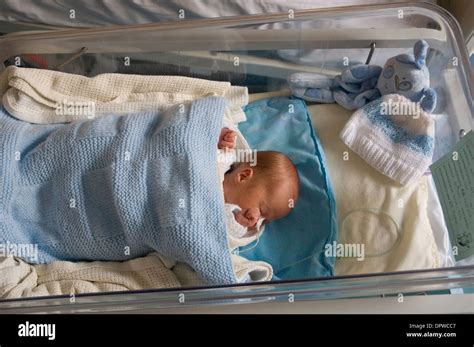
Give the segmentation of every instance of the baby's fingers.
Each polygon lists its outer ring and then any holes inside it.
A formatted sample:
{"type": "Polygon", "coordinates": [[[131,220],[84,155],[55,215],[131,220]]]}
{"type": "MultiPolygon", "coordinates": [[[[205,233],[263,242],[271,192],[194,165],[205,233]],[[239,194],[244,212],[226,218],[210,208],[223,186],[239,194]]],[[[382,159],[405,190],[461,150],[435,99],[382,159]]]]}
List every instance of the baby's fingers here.
{"type": "Polygon", "coordinates": [[[234,146],[234,142],[232,141],[226,141],[224,140],[219,143],[219,147],[220,149],[225,148],[231,148],[231,150],[234,146]]]}
{"type": "Polygon", "coordinates": [[[231,134],[226,134],[224,137],[224,139],[225,141],[234,142],[236,138],[236,137],[235,133],[229,133],[231,134]]]}

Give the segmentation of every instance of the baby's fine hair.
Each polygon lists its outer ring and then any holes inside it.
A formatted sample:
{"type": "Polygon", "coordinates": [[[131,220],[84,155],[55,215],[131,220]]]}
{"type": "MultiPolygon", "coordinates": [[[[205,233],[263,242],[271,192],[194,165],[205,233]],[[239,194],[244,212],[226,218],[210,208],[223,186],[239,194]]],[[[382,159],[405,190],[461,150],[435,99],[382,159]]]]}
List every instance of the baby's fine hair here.
{"type": "Polygon", "coordinates": [[[296,203],[297,198],[298,200],[300,182],[297,170],[294,164],[287,156],[280,152],[276,151],[258,151],[255,169],[258,182],[265,184],[268,189],[274,189],[283,184],[291,184],[293,192],[293,199],[296,203]]]}

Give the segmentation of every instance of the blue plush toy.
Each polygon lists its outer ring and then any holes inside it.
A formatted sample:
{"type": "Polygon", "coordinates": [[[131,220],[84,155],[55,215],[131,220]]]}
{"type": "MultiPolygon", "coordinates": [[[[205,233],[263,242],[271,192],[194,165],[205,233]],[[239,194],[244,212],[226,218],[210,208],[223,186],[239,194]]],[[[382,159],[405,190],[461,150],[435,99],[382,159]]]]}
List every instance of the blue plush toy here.
{"type": "Polygon", "coordinates": [[[391,94],[399,94],[409,99],[414,102],[419,102],[422,109],[429,113],[433,111],[436,105],[437,97],[436,93],[430,86],[430,74],[426,64],[426,57],[428,49],[427,41],[422,40],[418,40],[414,47],[414,54],[402,54],[388,59],[378,80],[377,88],[382,95],[391,94]]]}
{"type": "Polygon", "coordinates": [[[360,64],[346,68],[340,75],[335,77],[314,73],[295,73],[289,76],[288,83],[294,95],[308,101],[327,103],[335,102],[347,109],[352,110],[359,108],[383,95],[390,94],[399,94],[415,102],[420,102],[421,108],[430,114],[435,108],[437,99],[435,91],[430,86],[430,74],[426,64],[426,57],[428,49],[428,42],[419,39],[414,46],[414,54],[401,54],[389,59],[382,70],[379,66],[360,64]]]}

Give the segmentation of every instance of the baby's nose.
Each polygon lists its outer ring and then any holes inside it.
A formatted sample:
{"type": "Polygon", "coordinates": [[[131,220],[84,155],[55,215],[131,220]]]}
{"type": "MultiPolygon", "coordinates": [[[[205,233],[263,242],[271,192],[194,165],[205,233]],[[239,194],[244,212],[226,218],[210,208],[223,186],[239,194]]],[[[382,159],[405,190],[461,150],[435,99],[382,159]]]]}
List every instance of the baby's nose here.
{"type": "Polygon", "coordinates": [[[245,215],[248,220],[249,220],[250,226],[251,227],[255,226],[258,221],[260,217],[260,210],[257,208],[250,208],[246,211],[245,215]]]}

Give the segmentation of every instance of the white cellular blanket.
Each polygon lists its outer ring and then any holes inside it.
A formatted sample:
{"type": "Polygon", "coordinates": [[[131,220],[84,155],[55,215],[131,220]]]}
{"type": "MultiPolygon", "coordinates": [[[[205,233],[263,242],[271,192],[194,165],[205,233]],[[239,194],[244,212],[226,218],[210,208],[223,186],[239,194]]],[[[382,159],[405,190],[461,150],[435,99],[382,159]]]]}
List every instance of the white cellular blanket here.
{"type": "Polygon", "coordinates": [[[93,110],[96,117],[106,114],[123,114],[164,109],[172,105],[212,95],[225,97],[229,103],[225,116],[233,122],[238,123],[245,120],[245,114],[241,108],[248,103],[248,91],[246,87],[233,86],[228,82],[218,82],[201,79],[178,76],[153,76],[118,74],[102,74],[92,78],[79,75],[64,73],[56,71],[9,66],[0,76],[0,93],[3,105],[10,114],[18,119],[32,123],[45,124],[69,122],[87,119],[91,114],[69,114],[68,110],[80,110],[79,106],[83,105],[83,110],[93,110]]]}
{"type": "MultiPolygon", "coordinates": [[[[144,257],[122,262],[105,262],[101,261],[76,263],[64,261],[60,261],[44,265],[32,265],[12,257],[0,257],[0,298],[7,299],[26,297],[79,294],[84,293],[149,289],[176,288],[180,287],[199,286],[206,285],[189,266],[183,263],[177,263],[161,256],[156,253],[152,253],[144,257]]],[[[237,278],[241,280],[249,276],[252,281],[270,281],[273,275],[271,266],[263,262],[249,261],[242,257],[235,255],[231,255],[234,268],[237,278]]]]}

